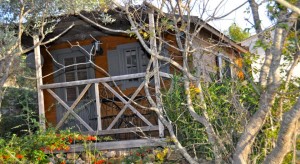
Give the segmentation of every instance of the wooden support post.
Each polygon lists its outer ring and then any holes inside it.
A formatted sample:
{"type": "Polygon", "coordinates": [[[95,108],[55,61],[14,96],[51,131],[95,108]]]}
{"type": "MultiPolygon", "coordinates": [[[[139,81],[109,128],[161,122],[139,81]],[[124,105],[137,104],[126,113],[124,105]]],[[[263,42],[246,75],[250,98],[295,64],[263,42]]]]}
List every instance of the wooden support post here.
{"type": "MultiPolygon", "coordinates": [[[[155,90],[155,94],[157,107],[159,110],[161,114],[163,114],[162,107],[162,103],[160,89],[160,79],[158,59],[155,57],[154,56],[153,66],[154,72],[155,90]]],[[[148,15],[149,19],[149,23],[150,39],[150,47],[152,51],[153,52],[157,54],[158,54],[157,48],[155,27],[154,14],[153,8],[148,15]]],[[[160,137],[164,137],[164,128],[162,123],[159,119],[158,121],[159,129],[159,135],[160,137]]]]}
{"type": "Polygon", "coordinates": [[[97,129],[98,131],[102,130],[102,126],[101,113],[101,105],[100,100],[99,89],[99,85],[98,83],[94,83],[95,93],[96,104],[97,120],[97,129]]]}
{"type": "Polygon", "coordinates": [[[40,46],[38,45],[36,44],[39,44],[39,37],[38,35],[34,35],[33,37],[33,41],[34,45],[37,45],[34,49],[35,59],[36,74],[37,82],[38,101],[39,114],[39,118],[40,128],[44,130],[46,129],[45,122],[45,112],[44,101],[44,97],[43,90],[39,87],[43,85],[42,74],[41,57],[40,46]]]}

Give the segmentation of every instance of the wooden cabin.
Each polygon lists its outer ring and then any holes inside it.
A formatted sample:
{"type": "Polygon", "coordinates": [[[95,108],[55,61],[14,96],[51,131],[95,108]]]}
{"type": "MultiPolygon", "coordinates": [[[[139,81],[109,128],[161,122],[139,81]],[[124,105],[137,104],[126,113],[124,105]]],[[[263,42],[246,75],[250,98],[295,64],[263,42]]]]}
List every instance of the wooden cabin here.
{"type": "MultiPolygon", "coordinates": [[[[155,138],[164,138],[164,129],[160,123],[155,113],[151,111],[142,109],[139,105],[132,103],[129,98],[144,106],[149,106],[148,102],[145,96],[143,83],[147,66],[149,60],[149,56],[135,37],[131,37],[123,34],[112,33],[108,31],[102,30],[92,25],[76,16],[69,16],[61,19],[53,33],[48,36],[50,38],[61,32],[74,23],[74,27],[65,34],[55,41],[48,45],[35,48],[35,63],[38,81],[39,99],[39,107],[40,115],[44,115],[45,121],[47,126],[53,126],[57,129],[63,129],[70,128],[85,133],[97,135],[109,135],[115,140],[134,140],[140,142],[141,136],[145,135],[155,138]],[[40,57],[44,58],[42,63],[40,57]]],[[[210,81],[211,74],[219,76],[220,80],[223,76],[242,76],[230,63],[237,63],[241,67],[242,55],[240,54],[247,52],[244,48],[235,43],[218,31],[209,25],[205,25],[199,34],[198,40],[193,44],[206,48],[219,41],[227,46],[218,46],[208,51],[200,50],[194,53],[189,64],[192,67],[201,67],[203,79],[210,81]]],[[[176,70],[169,64],[164,62],[160,62],[160,77],[161,87],[168,87],[169,79],[176,70]]],[[[182,57],[172,47],[165,47],[162,55],[170,56],[179,63],[182,64],[182,57]]],[[[129,28],[129,24],[123,19],[117,18],[115,22],[106,26],[117,29],[121,27],[129,28]]],[[[166,38],[176,47],[175,38],[171,35],[166,35],[166,38]]],[[[150,80],[151,95],[155,96],[154,82],[150,80]]]]}

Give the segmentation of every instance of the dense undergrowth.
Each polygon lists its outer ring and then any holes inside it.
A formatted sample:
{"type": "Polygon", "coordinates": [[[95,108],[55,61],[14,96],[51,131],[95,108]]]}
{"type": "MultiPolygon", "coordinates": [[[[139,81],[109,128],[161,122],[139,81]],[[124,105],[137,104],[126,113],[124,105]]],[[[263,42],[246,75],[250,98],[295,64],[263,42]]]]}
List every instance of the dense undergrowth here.
{"type": "MultiPolygon", "coordinates": [[[[202,83],[202,89],[201,91],[193,86],[190,86],[190,91],[193,103],[193,107],[198,114],[203,115],[204,106],[201,106],[199,94],[201,92],[203,93],[206,105],[206,111],[208,118],[221,141],[226,146],[226,151],[222,154],[224,162],[230,163],[234,149],[240,135],[244,132],[244,128],[250,116],[253,115],[258,108],[259,98],[259,93],[257,93],[249,82],[236,79],[223,79],[222,82],[218,81],[209,83],[202,83]]],[[[207,134],[203,125],[193,119],[187,110],[186,99],[186,95],[184,91],[182,78],[179,76],[173,76],[171,89],[164,93],[164,106],[168,117],[172,122],[177,135],[182,144],[186,147],[190,154],[196,155],[201,158],[208,160],[214,160],[212,145],[209,143],[207,134]]],[[[276,141],[280,125],[279,125],[281,117],[278,110],[278,102],[280,98],[278,96],[276,106],[272,107],[272,111],[268,117],[264,126],[258,135],[252,150],[251,161],[255,163],[261,163],[274,146],[276,141]]],[[[295,103],[296,95],[285,95],[288,96],[284,101],[283,110],[289,109],[295,103]]],[[[288,163],[292,161],[292,152],[285,159],[284,163],[288,163]]],[[[296,89],[294,85],[290,87],[296,89]]],[[[296,141],[300,143],[300,139],[296,141]]],[[[297,142],[297,144],[300,149],[300,146],[297,142]]]]}

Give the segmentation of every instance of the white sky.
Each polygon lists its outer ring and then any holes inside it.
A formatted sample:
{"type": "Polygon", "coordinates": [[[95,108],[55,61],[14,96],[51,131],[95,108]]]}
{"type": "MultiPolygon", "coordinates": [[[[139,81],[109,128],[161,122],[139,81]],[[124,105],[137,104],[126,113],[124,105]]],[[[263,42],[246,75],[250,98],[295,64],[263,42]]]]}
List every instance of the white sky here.
{"type": "MultiPolygon", "coordinates": [[[[253,22],[252,20],[252,16],[249,7],[249,3],[247,3],[237,10],[225,17],[220,20],[208,23],[210,24],[214,27],[222,32],[228,30],[229,26],[233,23],[235,22],[236,24],[244,29],[247,28],[252,28],[252,31],[250,31],[253,35],[254,31],[252,27],[253,25],[249,22],[253,22]],[[250,11],[249,14],[245,11],[250,11]],[[245,20],[248,19],[249,21],[245,20]]],[[[222,4],[219,9],[217,13],[217,16],[221,16],[231,11],[242,4],[248,0],[210,0],[208,6],[208,10],[205,11],[211,12],[214,11],[216,6],[221,3],[222,4]]],[[[263,5],[259,7],[259,11],[261,18],[262,22],[262,26],[263,28],[267,28],[271,26],[272,22],[268,19],[266,9],[266,4],[263,4],[263,5]]]]}
{"type": "MultiPolygon", "coordinates": [[[[252,27],[253,25],[249,22],[253,22],[251,13],[250,9],[248,9],[249,13],[246,12],[249,7],[249,3],[246,3],[245,5],[233,12],[227,16],[219,20],[211,22],[208,23],[218,30],[222,32],[227,31],[230,25],[235,22],[235,23],[243,29],[247,28],[251,28],[253,30],[249,32],[253,34],[255,33],[253,28],[252,27]],[[250,21],[246,21],[247,18],[250,21]]],[[[203,3],[207,3],[208,4],[205,8],[205,14],[204,18],[207,18],[207,16],[213,14],[211,13],[215,11],[215,9],[219,4],[218,11],[216,15],[217,16],[221,16],[228,13],[242,4],[249,0],[194,0],[195,4],[195,5],[192,11],[192,15],[197,16],[201,15],[199,14],[199,10],[202,11],[201,6],[203,9],[203,3]]],[[[259,7],[260,17],[261,15],[262,25],[263,29],[266,28],[270,27],[272,23],[271,23],[267,17],[266,8],[266,4],[264,4],[259,7]]],[[[153,0],[153,4],[156,5],[162,0],[153,0]]],[[[262,0],[257,0],[258,3],[262,0]]]]}

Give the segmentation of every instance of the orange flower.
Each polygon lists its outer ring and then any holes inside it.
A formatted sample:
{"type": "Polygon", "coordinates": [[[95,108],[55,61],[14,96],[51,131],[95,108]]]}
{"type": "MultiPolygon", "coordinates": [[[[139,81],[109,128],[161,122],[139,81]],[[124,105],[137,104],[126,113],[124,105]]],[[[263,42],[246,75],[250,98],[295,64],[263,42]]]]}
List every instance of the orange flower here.
{"type": "Polygon", "coordinates": [[[97,137],[96,136],[92,136],[91,139],[92,141],[96,141],[97,139],[97,137]]]}
{"type": "Polygon", "coordinates": [[[22,154],[16,154],[16,158],[21,159],[24,157],[22,154]]]}
{"type": "Polygon", "coordinates": [[[69,151],[70,149],[70,147],[68,146],[66,146],[62,148],[66,151],[69,151]]]}
{"type": "Polygon", "coordinates": [[[106,162],[106,161],[102,159],[102,160],[95,161],[94,164],[102,164],[106,162]]]}
{"type": "Polygon", "coordinates": [[[97,137],[95,136],[89,136],[91,135],[87,136],[87,141],[96,141],[97,139],[97,137]]]}
{"type": "Polygon", "coordinates": [[[73,143],[73,139],[69,137],[69,143],[73,143]]]}
{"type": "Polygon", "coordinates": [[[79,135],[75,138],[80,141],[84,139],[83,138],[81,135],[79,135]]]}

